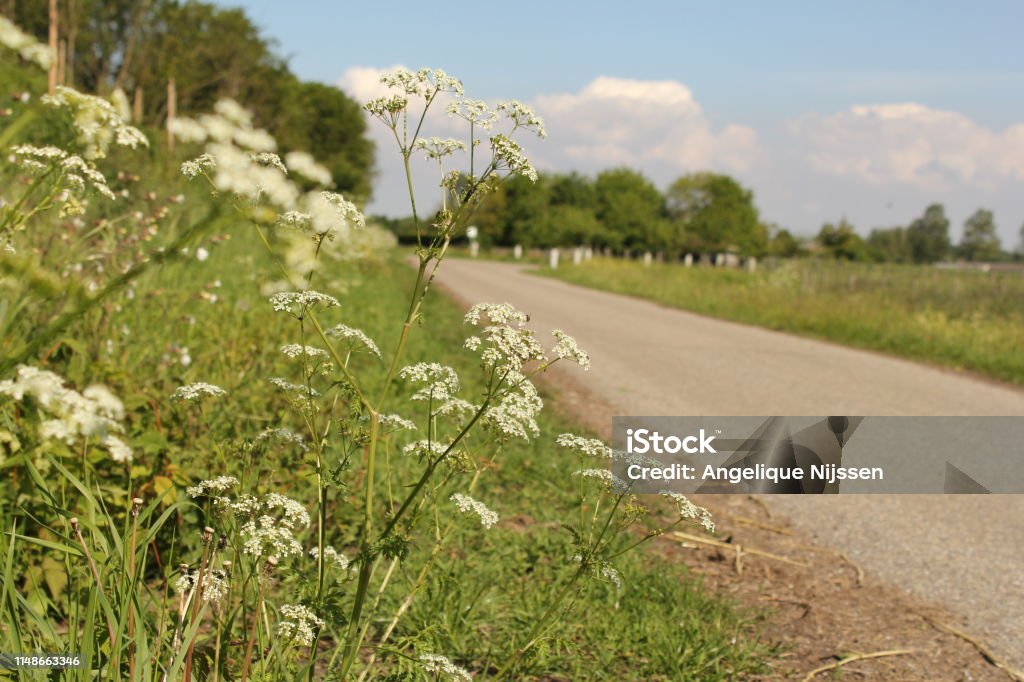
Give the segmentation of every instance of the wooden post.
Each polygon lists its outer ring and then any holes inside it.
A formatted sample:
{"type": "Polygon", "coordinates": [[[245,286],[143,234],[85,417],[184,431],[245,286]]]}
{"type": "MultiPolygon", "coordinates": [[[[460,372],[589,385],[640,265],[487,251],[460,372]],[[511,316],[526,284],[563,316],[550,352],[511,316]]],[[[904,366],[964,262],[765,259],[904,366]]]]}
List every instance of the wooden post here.
{"type": "Polygon", "coordinates": [[[58,83],[58,70],[60,61],[59,57],[58,32],[58,22],[59,18],[58,5],[58,0],[49,0],[49,45],[51,56],[51,61],[48,74],[48,91],[51,95],[55,93],[56,87],[58,83]]]}
{"type": "Polygon", "coordinates": [[[167,91],[167,96],[168,100],[167,105],[167,137],[168,151],[173,153],[174,149],[174,136],[172,132],[174,122],[176,115],[176,87],[174,77],[168,80],[167,91]]]}
{"type": "Polygon", "coordinates": [[[143,111],[143,89],[137,85],[134,91],[133,106],[132,119],[135,124],[139,125],[142,123],[143,111]]]}

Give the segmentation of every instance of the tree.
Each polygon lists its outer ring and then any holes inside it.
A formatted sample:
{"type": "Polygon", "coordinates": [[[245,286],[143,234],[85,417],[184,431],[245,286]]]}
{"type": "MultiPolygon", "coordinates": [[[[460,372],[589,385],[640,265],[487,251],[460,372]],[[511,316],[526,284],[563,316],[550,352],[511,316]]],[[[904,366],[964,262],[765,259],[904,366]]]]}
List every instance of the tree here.
{"type": "Polygon", "coordinates": [[[958,248],[958,255],[970,261],[986,261],[997,260],[1001,255],[1001,248],[992,211],[979,209],[964,223],[964,232],[958,248]]]}
{"type": "Polygon", "coordinates": [[[672,248],[671,229],[664,215],[665,200],[656,187],[640,173],[626,168],[621,168],[600,172],[595,181],[595,188],[598,218],[606,229],[606,245],[615,248],[654,250],[672,248]]]}
{"type": "Polygon", "coordinates": [[[908,263],[913,262],[913,256],[907,234],[907,230],[902,227],[885,228],[877,228],[872,230],[866,242],[867,252],[870,259],[879,262],[908,263]]]}
{"type": "Polygon", "coordinates": [[[907,239],[913,261],[917,263],[932,263],[942,260],[949,255],[951,248],[949,233],[949,221],[945,215],[943,206],[939,203],[928,206],[923,216],[915,220],[907,229],[907,239]]]}
{"type": "Polygon", "coordinates": [[[817,240],[826,253],[837,259],[844,260],[857,261],[866,260],[866,251],[863,239],[857,234],[854,228],[844,217],[838,224],[826,223],[817,236],[817,240]]]}
{"type": "Polygon", "coordinates": [[[696,173],[679,178],[670,187],[667,193],[667,209],[669,217],[690,237],[687,246],[691,248],[716,250],[725,249],[736,249],[749,254],[763,253],[767,246],[767,232],[759,222],[758,212],[753,202],[753,194],[729,176],[710,173],[696,173]]]}
{"type": "Polygon", "coordinates": [[[768,254],[783,258],[791,258],[799,255],[801,250],[800,243],[792,234],[789,230],[778,228],[778,226],[772,226],[767,229],[771,236],[768,249],[768,254]]]}

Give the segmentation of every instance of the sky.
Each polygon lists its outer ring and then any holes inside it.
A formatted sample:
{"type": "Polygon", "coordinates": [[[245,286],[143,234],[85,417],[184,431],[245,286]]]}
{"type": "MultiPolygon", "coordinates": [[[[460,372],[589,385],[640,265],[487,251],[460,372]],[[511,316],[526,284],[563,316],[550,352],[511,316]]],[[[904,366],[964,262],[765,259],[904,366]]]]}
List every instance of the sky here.
{"type": "MultiPolygon", "coordinates": [[[[684,173],[707,170],[731,174],[752,190],[763,218],[802,234],[815,234],[823,222],[847,218],[861,231],[910,223],[932,201],[945,204],[956,237],[965,219],[980,206],[994,211],[1003,243],[1015,247],[1024,217],[1024,20],[1024,3],[1017,1],[791,1],[535,2],[357,3],[298,0],[216,0],[220,5],[244,7],[300,77],[338,85],[360,100],[379,94],[378,74],[394,66],[442,68],[463,80],[468,96],[495,102],[514,98],[533,106],[547,122],[548,138],[525,145],[540,170],[591,173],[626,165],[644,173],[662,189],[684,173]]],[[[401,216],[409,211],[394,146],[378,123],[371,129],[378,144],[378,177],[369,211],[401,216]]],[[[432,119],[440,136],[453,135],[452,121],[432,119]]],[[[427,168],[417,168],[417,181],[432,183],[427,168]]]]}

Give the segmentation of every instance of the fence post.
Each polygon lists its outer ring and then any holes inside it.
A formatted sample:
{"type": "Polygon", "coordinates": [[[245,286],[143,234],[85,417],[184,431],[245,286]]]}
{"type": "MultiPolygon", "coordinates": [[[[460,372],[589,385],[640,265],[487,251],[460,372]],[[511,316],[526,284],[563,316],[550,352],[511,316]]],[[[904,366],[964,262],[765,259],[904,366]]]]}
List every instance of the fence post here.
{"type": "Polygon", "coordinates": [[[168,100],[167,107],[167,119],[166,123],[167,131],[167,144],[169,153],[173,153],[174,149],[174,136],[172,131],[176,114],[176,89],[175,78],[168,79],[167,90],[167,96],[168,100]]]}
{"type": "Polygon", "coordinates": [[[559,262],[559,249],[553,247],[549,252],[549,267],[553,269],[557,269],[559,262]]]}
{"type": "Polygon", "coordinates": [[[49,5],[49,29],[48,40],[51,59],[48,74],[48,91],[50,95],[54,94],[58,83],[58,72],[60,60],[58,25],[59,17],[58,0],[50,0],[49,5]]]}
{"type": "Polygon", "coordinates": [[[653,259],[651,252],[648,251],[643,253],[643,265],[646,267],[651,267],[653,259]]]}
{"type": "Polygon", "coordinates": [[[520,244],[516,244],[513,249],[513,255],[514,259],[518,260],[522,258],[523,253],[523,249],[520,244]]]}

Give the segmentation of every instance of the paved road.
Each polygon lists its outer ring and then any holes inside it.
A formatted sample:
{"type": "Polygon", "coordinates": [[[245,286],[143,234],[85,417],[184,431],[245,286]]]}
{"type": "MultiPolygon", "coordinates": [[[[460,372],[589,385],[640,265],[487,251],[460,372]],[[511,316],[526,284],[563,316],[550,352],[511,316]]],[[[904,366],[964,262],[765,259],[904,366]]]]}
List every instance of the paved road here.
{"type": "MultiPolygon", "coordinates": [[[[1024,415],[1024,391],[886,356],[695,315],[637,299],[583,288],[526,273],[520,265],[451,259],[443,264],[439,281],[466,301],[508,302],[529,313],[535,329],[543,333],[561,327],[591,353],[593,369],[586,375],[574,367],[574,377],[624,415],[803,415],[832,414],[889,415],[1024,415]]],[[[846,553],[881,578],[966,615],[972,628],[1018,665],[1024,667],[1024,496],[853,495],[825,498],[773,496],[769,502],[799,528],[846,553]]]]}

